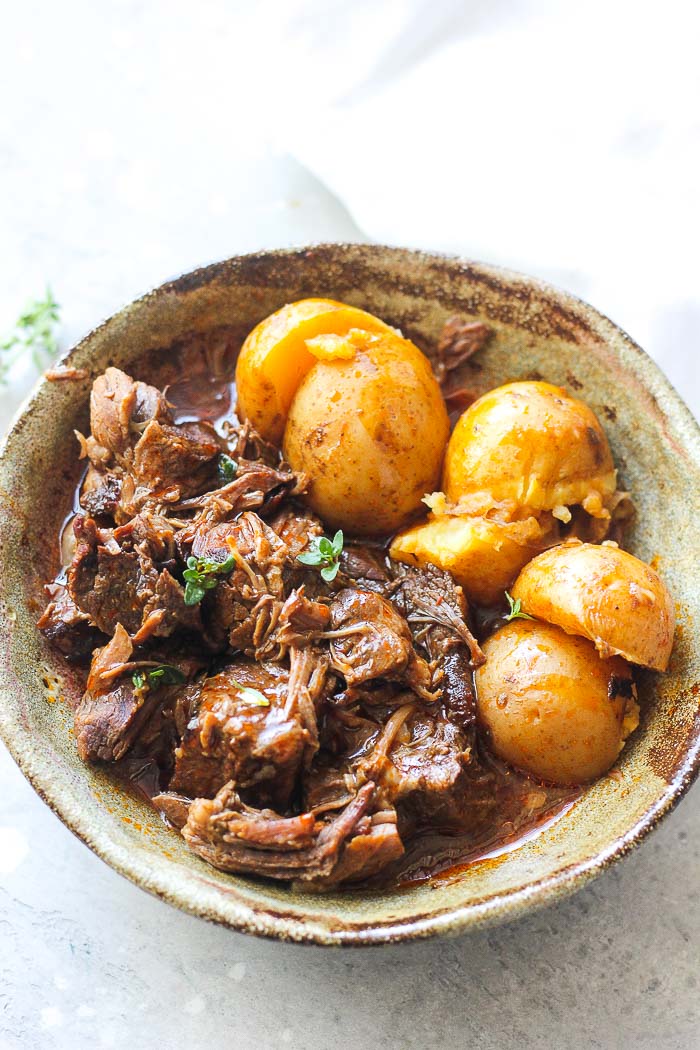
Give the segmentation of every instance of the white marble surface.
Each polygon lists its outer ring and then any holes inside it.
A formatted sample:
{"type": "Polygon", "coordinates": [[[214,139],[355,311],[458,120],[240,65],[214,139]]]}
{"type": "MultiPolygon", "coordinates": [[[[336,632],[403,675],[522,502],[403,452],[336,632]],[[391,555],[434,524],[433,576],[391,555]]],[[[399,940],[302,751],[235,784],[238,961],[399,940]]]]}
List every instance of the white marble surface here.
{"type": "MultiPolygon", "coordinates": [[[[512,55],[513,31],[559,32],[562,5],[511,3],[391,2],[260,4],[66,0],[62,5],[28,0],[2,9],[0,45],[0,331],[49,280],[63,308],[65,346],[130,298],[177,272],[239,251],[315,240],[382,237],[400,243],[450,248],[539,273],[591,298],[642,341],[699,413],[700,278],[669,279],[670,258],[695,259],[697,212],[678,222],[678,199],[662,237],[664,201],[654,194],[697,183],[700,128],[682,70],[673,70],[647,127],[632,119],[624,77],[609,98],[619,135],[586,126],[588,148],[599,158],[620,149],[631,166],[647,151],[647,208],[652,222],[639,215],[639,238],[624,249],[601,219],[619,206],[628,236],[633,216],[618,181],[603,210],[596,196],[577,198],[577,219],[555,245],[551,234],[529,252],[526,227],[510,243],[508,225],[481,223],[470,238],[468,215],[446,233],[428,197],[397,209],[390,165],[376,161],[376,200],[366,178],[345,178],[341,143],[318,118],[318,134],[291,156],[299,113],[323,114],[351,131],[359,113],[375,143],[397,82],[459,40],[468,48],[476,36],[495,58],[512,55]],[[307,171],[304,162],[321,174],[345,203],[307,171]],[[632,252],[636,258],[633,281],[622,272],[632,252]],[[371,90],[381,99],[373,125],[371,90]],[[679,157],[689,169],[676,179],[679,157]]],[[[80,1050],[84,1047],[251,1048],[450,1047],[691,1049],[700,1045],[700,818],[696,789],[640,849],[573,899],[510,926],[443,942],[340,952],[255,941],[178,913],[119,878],[70,835],[37,797],[0,748],[0,1050],[80,1050]]],[[[606,55],[626,47],[624,5],[608,4],[606,55]]],[[[0,396],[0,417],[5,423],[33,376],[20,368],[0,396]]],[[[636,43],[649,44],[657,9],[635,4],[636,43]]],[[[688,5],[670,3],[672,36],[689,38],[688,5]]],[[[500,106],[498,136],[518,131],[520,116],[500,106]]],[[[669,40],[667,67],[685,59],[669,40]]],[[[661,53],[649,75],[663,77],[661,53]]],[[[535,148],[524,159],[537,166],[535,148]]]]}

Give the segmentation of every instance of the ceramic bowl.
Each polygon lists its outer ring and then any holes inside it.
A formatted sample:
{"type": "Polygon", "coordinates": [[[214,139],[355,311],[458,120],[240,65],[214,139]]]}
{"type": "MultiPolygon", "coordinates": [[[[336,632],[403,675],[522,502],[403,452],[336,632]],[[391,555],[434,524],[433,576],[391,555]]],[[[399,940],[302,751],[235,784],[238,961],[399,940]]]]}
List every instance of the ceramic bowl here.
{"type": "Polygon", "coordinates": [[[1,533],[0,732],[26,777],[63,822],[108,864],[146,890],[191,913],[255,934],[322,944],[369,944],[412,939],[505,921],[571,893],[632,848],[668,813],[691,783],[700,765],[700,591],[697,566],[700,549],[700,431],[686,407],[653,363],[621,330],[584,302],[533,279],[487,266],[445,257],[376,246],[326,245],[238,257],[194,271],[166,284],[125,308],[91,333],[65,359],[90,373],[83,382],[41,382],[6,438],[0,465],[1,533]],[[595,783],[558,822],[515,851],[471,865],[457,877],[395,890],[308,895],[277,884],[219,873],[196,857],[152,809],[114,782],[107,769],[85,767],[79,760],[72,735],[70,702],[80,689],[77,679],[34,627],[43,603],[42,584],[55,571],[57,525],[70,508],[70,494],[77,477],[75,427],[85,429],[90,379],[112,363],[128,370],[138,358],[167,357],[171,344],[185,334],[233,323],[244,333],[283,303],[309,296],[325,296],[350,302],[380,315],[426,346],[435,340],[445,319],[454,313],[489,321],[496,335],[464,377],[475,394],[509,380],[540,377],[564,386],[588,402],[606,427],[623,483],[632,492],[639,512],[628,542],[632,551],[658,568],[677,602],[678,630],[670,671],[665,675],[639,674],[643,722],[619,760],[619,776],[595,783]]]}

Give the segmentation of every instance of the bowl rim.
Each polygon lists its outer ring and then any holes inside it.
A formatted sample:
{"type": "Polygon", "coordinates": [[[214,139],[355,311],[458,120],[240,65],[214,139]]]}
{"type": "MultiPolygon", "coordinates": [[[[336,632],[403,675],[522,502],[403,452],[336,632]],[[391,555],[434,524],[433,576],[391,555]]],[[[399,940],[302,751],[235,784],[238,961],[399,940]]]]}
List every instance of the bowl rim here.
{"type": "MultiPolygon", "coordinates": [[[[10,686],[6,679],[0,685],[0,738],[32,787],[68,829],[113,869],[146,891],[184,911],[235,930],[282,941],[327,946],[363,946],[423,939],[441,934],[455,935],[473,929],[515,919],[570,895],[638,845],[680,801],[700,773],[700,733],[696,733],[680,764],[660,795],[628,831],[590,857],[514,890],[493,893],[492,897],[403,920],[341,926],[320,921],[311,925],[305,917],[218,897],[210,904],[199,901],[189,885],[189,875],[176,864],[153,869],[139,852],[122,849],[106,830],[92,828],[80,809],[54,785],[47,764],[40,759],[28,730],[2,701],[10,686]]],[[[186,290],[193,282],[208,283],[227,267],[243,261],[294,260],[313,250],[341,254],[388,254],[422,263],[445,263],[506,284],[524,285],[564,307],[573,307],[609,327],[638,360],[642,382],[653,395],[663,394],[662,413],[673,418],[700,448],[700,425],[666,376],[644,350],[618,325],[580,298],[545,281],[508,268],[482,263],[454,254],[359,242],[315,242],[302,245],[238,254],[224,260],[209,263],[171,278],[126,304],[89,331],[59,357],[57,364],[69,364],[88,340],[114,322],[126,310],[141,305],[157,295],[186,290]]],[[[42,374],[16,412],[0,444],[0,463],[11,462],[12,442],[48,381],[42,374]]],[[[9,668],[9,632],[4,621],[0,626],[0,655],[9,668]]],[[[700,471],[700,453],[694,465],[700,471]]]]}

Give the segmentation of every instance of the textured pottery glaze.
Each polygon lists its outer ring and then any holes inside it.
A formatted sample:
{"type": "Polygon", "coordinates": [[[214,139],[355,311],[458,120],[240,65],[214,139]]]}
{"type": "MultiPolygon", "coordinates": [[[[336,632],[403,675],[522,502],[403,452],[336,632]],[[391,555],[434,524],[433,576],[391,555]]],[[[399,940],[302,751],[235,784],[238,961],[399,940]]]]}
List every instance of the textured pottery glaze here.
{"type": "Polygon", "coordinates": [[[90,374],[84,381],[41,382],[7,437],[0,464],[1,532],[0,733],[26,776],[63,822],[106,862],[145,889],[190,912],[248,933],[322,944],[367,944],[430,936],[509,919],[574,891],[637,843],[668,812],[691,783],[700,765],[700,592],[697,567],[700,550],[700,431],[685,406],[652,362],[620,329],[587,305],[534,279],[461,260],[376,246],[328,245],[240,257],[204,268],[166,284],[132,304],[87,336],[64,360],[90,374]],[[658,568],[675,599],[679,626],[669,674],[639,674],[642,724],[621,756],[618,776],[595,783],[559,821],[517,850],[470,866],[456,877],[388,892],[350,892],[319,896],[294,892],[284,886],[219,873],[197,858],[145,803],[123,790],[106,769],[83,766],[75,751],[69,700],[77,695],[77,679],[34,628],[43,603],[42,583],[56,570],[56,526],[70,509],[70,494],[79,472],[73,428],[86,428],[90,380],[111,363],[127,370],[146,354],[150,364],[184,334],[234,324],[243,334],[284,303],[307,296],[338,298],[372,311],[400,328],[425,348],[435,341],[446,318],[455,313],[490,322],[496,335],[462,377],[474,395],[506,381],[539,377],[564,386],[592,405],[608,433],[623,484],[632,492],[639,513],[628,539],[629,549],[658,568]]]}

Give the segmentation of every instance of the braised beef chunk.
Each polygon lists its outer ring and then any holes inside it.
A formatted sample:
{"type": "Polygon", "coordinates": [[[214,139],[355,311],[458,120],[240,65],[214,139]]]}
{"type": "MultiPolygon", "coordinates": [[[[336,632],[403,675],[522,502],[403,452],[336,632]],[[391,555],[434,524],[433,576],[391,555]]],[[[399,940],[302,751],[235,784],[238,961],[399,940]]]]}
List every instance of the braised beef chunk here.
{"type": "MultiPolygon", "coordinates": [[[[288,880],[312,892],[395,877],[419,863],[421,835],[486,835],[506,794],[519,820],[542,807],[545,794],[516,773],[509,782],[479,754],[472,673],[484,657],[470,629],[470,614],[461,589],[446,571],[394,564],[383,542],[345,539],[336,576],[298,560],[328,530],[302,503],[308,478],[290,471],[280,452],[234,416],[203,412],[212,363],[200,367],[184,396],[173,391],[182,368],[168,359],[169,395],[112,367],[95,381],[91,397],[91,435],[78,438],[89,465],[81,485],[72,562],[47,592],[50,599],[38,627],[71,660],[92,658],[84,693],[74,713],[78,752],[84,761],[118,763],[201,858],[224,871],[288,880]]],[[[490,330],[480,323],[450,320],[437,350],[439,377],[444,380],[489,339],[490,330]]],[[[231,408],[230,376],[216,372],[216,389],[231,408]]],[[[236,347],[230,335],[216,343],[215,366],[236,347]]]]}
{"type": "Polygon", "coordinates": [[[104,637],[92,623],[89,616],[78,608],[63,584],[55,583],[47,586],[47,591],[51,599],[37,625],[49,641],[71,661],[80,661],[89,656],[104,637]]]}
{"type": "Polygon", "coordinates": [[[149,636],[167,637],[177,629],[201,630],[200,610],[196,607],[188,607],[184,601],[184,588],[173,577],[167,568],[158,569],[150,553],[151,548],[156,557],[167,552],[168,534],[153,533],[154,521],[148,518],[136,518],[128,525],[115,530],[100,530],[92,519],[76,516],[73,527],[76,537],[76,550],[67,575],[67,586],[70,597],[78,609],[89,617],[89,622],[105,634],[112,634],[119,623],[141,643],[149,636]]]}
{"type": "MultiPolygon", "coordinates": [[[[111,367],[94,381],[90,401],[90,419],[93,442],[119,461],[138,439],[143,428],[151,420],[169,420],[171,416],[165,397],[156,388],[134,380],[121,370],[111,367]]],[[[98,453],[97,459],[105,458],[98,453]]]]}
{"type": "Polygon", "coordinates": [[[188,423],[177,425],[152,420],[147,425],[133,451],[132,471],[137,482],[155,491],[176,487],[181,497],[197,494],[215,483],[217,478],[217,460],[224,447],[213,426],[208,423],[188,423]]]}
{"type": "Polygon", "coordinates": [[[190,688],[184,684],[197,666],[189,661],[179,664],[177,677],[183,679],[172,685],[172,677],[160,677],[148,674],[159,667],[158,662],[135,657],[133,644],[123,626],[119,623],[109,644],[95,651],[87,683],[87,689],[74,715],[76,739],[80,757],[87,761],[118,761],[138,742],[142,745],[154,742],[170,719],[181,694],[190,688]]]}
{"type": "Polygon", "coordinates": [[[376,869],[380,858],[384,864],[402,854],[403,847],[389,815],[380,814],[375,825],[371,813],[376,786],[366,783],[344,809],[327,820],[318,820],[311,812],[285,818],[270,810],[254,809],[243,804],[233,784],[229,783],[211,800],[198,800],[192,804],[182,833],[193,850],[214,866],[225,871],[255,874],[281,879],[294,879],[303,883],[332,884],[336,872],[339,878],[362,879],[364,872],[376,869]],[[344,858],[350,846],[354,846],[349,856],[344,858]]]}
{"type": "Polygon", "coordinates": [[[286,808],[292,794],[309,736],[301,718],[295,698],[290,695],[290,672],[276,664],[240,662],[229,666],[203,683],[193,715],[176,752],[175,767],[169,789],[193,798],[213,796],[228,780],[234,780],[244,797],[286,808]]]}
{"type": "Polygon", "coordinates": [[[331,662],[334,669],[343,675],[348,686],[353,686],[374,678],[402,679],[406,681],[423,699],[432,700],[436,697],[430,692],[431,672],[425,660],[415,652],[411,633],[407,623],[387,600],[375,593],[348,588],[336,595],[331,606],[332,639],[330,645],[331,662]]]}
{"type": "Polygon", "coordinates": [[[103,473],[91,465],[88,470],[84,480],[80,497],[80,505],[91,517],[109,517],[114,518],[117,513],[121,499],[122,479],[114,473],[103,473]]]}

